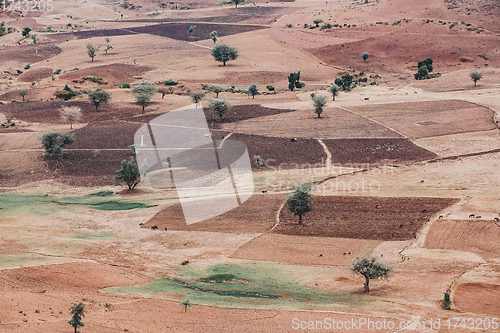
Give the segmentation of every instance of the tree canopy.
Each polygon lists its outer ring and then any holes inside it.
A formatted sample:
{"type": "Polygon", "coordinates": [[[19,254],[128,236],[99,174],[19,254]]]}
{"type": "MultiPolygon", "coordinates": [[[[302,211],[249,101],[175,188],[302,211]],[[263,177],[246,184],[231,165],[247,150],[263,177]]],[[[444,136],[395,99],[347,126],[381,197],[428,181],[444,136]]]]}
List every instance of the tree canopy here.
{"type": "Polygon", "coordinates": [[[116,184],[123,182],[127,184],[129,191],[133,190],[137,185],[140,181],[140,173],[136,163],[134,157],[130,157],[130,161],[124,160],[121,163],[121,169],[115,171],[116,175],[115,174],[116,184]]]}
{"type": "Polygon", "coordinates": [[[102,89],[101,88],[97,88],[96,90],[87,93],[89,99],[91,103],[95,108],[97,110],[100,104],[104,104],[108,103],[111,99],[110,94],[102,89]]]}
{"type": "Polygon", "coordinates": [[[376,279],[383,278],[387,279],[389,274],[393,270],[384,264],[379,262],[374,258],[369,258],[363,257],[361,258],[357,258],[353,260],[351,270],[355,273],[359,274],[365,277],[364,291],[369,293],[369,281],[376,279]]]}
{"type": "Polygon", "coordinates": [[[77,303],[79,304],[73,303],[70,309],[72,316],[71,320],[68,321],[68,324],[72,326],[74,328],[74,332],[77,333],[78,328],[84,326],[84,322],[83,324],[82,319],[85,315],[84,310],[85,305],[81,302],[77,303]]]}
{"type": "Polygon", "coordinates": [[[224,116],[232,107],[232,105],[227,101],[223,99],[210,99],[209,102],[209,108],[212,114],[213,115],[219,117],[219,118],[221,122],[224,116]]]}
{"type": "Polygon", "coordinates": [[[310,183],[306,182],[293,186],[293,193],[289,196],[285,202],[289,211],[299,217],[299,225],[303,224],[302,223],[302,217],[307,213],[315,209],[311,199],[311,195],[312,187],[310,183]]]}
{"type": "Polygon", "coordinates": [[[223,62],[223,66],[226,66],[226,62],[233,60],[234,60],[239,56],[238,51],[237,49],[228,45],[223,44],[221,45],[217,45],[211,50],[211,54],[217,62],[223,62]]]}

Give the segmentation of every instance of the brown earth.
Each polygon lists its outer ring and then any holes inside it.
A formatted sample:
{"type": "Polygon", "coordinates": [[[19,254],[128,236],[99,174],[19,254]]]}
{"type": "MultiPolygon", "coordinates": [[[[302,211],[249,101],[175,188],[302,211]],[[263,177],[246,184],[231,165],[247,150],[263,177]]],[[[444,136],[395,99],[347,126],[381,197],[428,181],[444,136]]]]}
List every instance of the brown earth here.
{"type": "MultiPolygon", "coordinates": [[[[54,43],[38,44],[37,51],[35,46],[31,44],[13,47],[11,46],[0,49],[0,58],[10,60],[14,60],[19,63],[30,64],[36,63],[50,58],[62,52],[62,50],[54,43]]],[[[18,68],[22,70],[22,68],[18,68]]]]}
{"type": "Polygon", "coordinates": [[[100,86],[115,86],[126,82],[130,83],[136,80],[134,77],[139,76],[153,69],[152,67],[144,66],[137,66],[126,64],[114,63],[116,64],[105,65],[82,69],[75,71],[71,71],[64,74],[60,75],[60,79],[69,81],[80,80],[84,77],[92,76],[101,77],[106,84],[102,85],[102,84],[97,85],[96,83],[93,85],[100,86]]]}
{"type": "Polygon", "coordinates": [[[325,163],[326,155],[323,149],[317,140],[309,139],[300,139],[296,142],[292,142],[291,139],[271,137],[238,133],[233,133],[229,139],[242,142],[247,146],[250,158],[253,159],[253,156],[260,156],[264,161],[266,167],[274,169],[279,168],[305,168],[313,166],[321,166],[325,163]]]}
{"type": "Polygon", "coordinates": [[[167,207],[161,211],[141,227],[144,228],[149,228],[154,225],[158,226],[159,230],[167,229],[172,230],[205,231],[218,232],[245,233],[261,233],[269,230],[276,223],[276,214],[280,206],[286,198],[282,195],[259,195],[255,194],[237,208],[218,216],[204,221],[189,225],[186,225],[180,202],[167,207]]]}
{"type": "Polygon", "coordinates": [[[353,197],[321,196],[313,196],[312,200],[316,209],[308,213],[303,217],[303,225],[298,226],[298,217],[289,212],[288,209],[282,209],[280,216],[280,222],[273,232],[280,234],[322,237],[332,237],[379,240],[409,240],[415,238],[422,226],[436,213],[457,201],[456,199],[419,197],[413,198],[353,197]]]}
{"type": "Polygon", "coordinates": [[[35,101],[4,104],[3,106],[0,106],[0,112],[8,117],[14,118],[31,123],[35,122],[51,124],[63,124],[64,122],[60,115],[58,110],[63,106],[76,106],[82,109],[82,122],[101,121],[131,117],[138,113],[137,108],[128,107],[115,104],[101,104],[96,112],[95,108],[83,96],[82,99],[67,101],[35,101]]]}
{"type": "MultiPolygon", "coordinates": [[[[453,304],[460,309],[465,311],[488,316],[497,316],[500,312],[500,285],[481,283],[463,283],[458,286],[453,298],[453,304]]],[[[487,328],[481,325],[479,328],[487,328]]]]}
{"type": "Polygon", "coordinates": [[[366,106],[350,107],[349,109],[381,122],[403,133],[411,138],[420,138],[459,133],[490,130],[496,128],[493,118],[493,112],[487,108],[468,102],[457,100],[450,100],[446,101],[436,101],[405,103],[381,104],[370,106],[366,106]]]}
{"type": "Polygon", "coordinates": [[[19,78],[19,81],[24,82],[31,82],[39,80],[45,78],[50,77],[53,73],[53,69],[46,67],[42,67],[40,68],[31,68],[22,73],[19,78]]]}
{"type": "Polygon", "coordinates": [[[335,139],[333,140],[323,140],[332,155],[332,163],[344,164],[361,163],[392,163],[427,160],[436,157],[436,154],[429,151],[414,144],[408,139],[335,139]]]}
{"type": "Polygon", "coordinates": [[[163,24],[153,25],[138,27],[132,27],[125,29],[107,29],[80,31],[69,34],[79,39],[84,39],[96,37],[106,37],[145,33],[184,41],[193,42],[208,39],[210,32],[217,30],[219,36],[227,36],[255,30],[267,28],[263,26],[247,25],[234,25],[226,24],[222,25],[218,24],[202,23],[193,24],[189,23],[167,23],[163,24]],[[192,25],[196,25],[196,29],[190,35],[188,31],[192,25]]]}
{"type": "Polygon", "coordinates": [[[266,233],[253,239],[239,248],[236,252],[231,255],[232,258],[251,260],[270,261],[301,265],[317,265],[348,266],[355,257],[366,254],[372,251],[382,241],[374,240],[365,240],[346,238],[299,236],[270,233],[266,233]]]}
{"type": "Polygon", "coordinates": [[[78,129],[73,132],[75,134],[76,140],[68,149],[70,150],[75,149],[128,149],[130,145],[134,145],[134,135],[141,125],[140,123],[133,123],[117,120],[113,120],[109,121],[92,122],[82,128],[78,129]]]}
{"type": "Polygon", "coordinates": [[[432,226],[427,235],[425,243],[426,248],[458,250],[477,253],[485,258],[498,258],[500,255],[500,245],[498,241],[500,238],[500,226],[491,220],[486,221],[473,218],[469,220],[437,220],[432,226]]]}

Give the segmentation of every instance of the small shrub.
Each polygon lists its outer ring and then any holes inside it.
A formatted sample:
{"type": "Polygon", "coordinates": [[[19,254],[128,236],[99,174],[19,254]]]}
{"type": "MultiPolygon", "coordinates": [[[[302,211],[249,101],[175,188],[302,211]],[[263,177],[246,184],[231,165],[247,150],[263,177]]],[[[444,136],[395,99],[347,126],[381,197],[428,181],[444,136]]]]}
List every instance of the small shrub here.
{"type": "Polygon", "coordinates": [[[444,308],[442,309],[449,310],[452,308],[450,307],[451,301],[449,293],[444,293],[444,298],[442,306],[444,308]]]}
{"type": "Polygon", "coordinates": [[[189,264],[189,260],[185,260],[181,262],[181,266],[182,264],[183,266],[189,264]]]}
{"type": "Polygon", "coordinates": [[[30,69],[30,64],[26,64],[28,65],[25,65],[24,69],[26,70],[30,69]]]}
{"type": "Polygon", "coordinates": [[[256,155],[252,158],[254,158],[255,165],[259,168],[261,168],[264,164],[264,160],[258,155],[256,155]]]}
{"type": "Polygon", "coordinates": [[[130,88],[130,84],[126,82],[123,83],[118,87],[123,89],[130,88]]]}
{"type": "Polygon", "coordinates": [[[164,81],[164,85],[177,85],[178,83],[178,81],[175,81],[171,79],[164,81]]]}

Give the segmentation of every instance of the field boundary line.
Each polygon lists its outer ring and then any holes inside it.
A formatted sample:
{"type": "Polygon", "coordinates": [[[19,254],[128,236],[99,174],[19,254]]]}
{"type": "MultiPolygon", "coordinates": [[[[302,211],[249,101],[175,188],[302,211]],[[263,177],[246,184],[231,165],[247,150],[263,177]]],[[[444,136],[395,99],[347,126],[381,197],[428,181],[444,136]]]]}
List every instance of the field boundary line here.
{"type": "Polygon", "coordinates": [[[325,165],[327,169],[331,169],[332,163],[332,155],[325,143],[321,140],[323,139],[317,139],[318,143],[322,146],[327,157],[326,162],[325,160],[325,165]]]}
{"type": "Polygon", "coordinates": [[[281,205],[278,209],[276,214],[275,221],[274,225],[268,230],[264,232],[258,234],[245,242],[236,248],[232,253],[228,255],[228,258],[231,258],[240,248],[249,243],[255,239],[265,234],[270,233],[273,229],[277,227],[279,223],[279,217],[282,210],[286,202],[286,200],[284,200],[281,205]]]}
{"type": "Polygon", "coordinates": [[[337,106],[337,108],[356,115],[363,118],[380,125],[390,130],[406,139],[409,139],[409,137],[393,128],[390,127],[385,124],[373,119],[356,112],[349,110],[341,106],[337,106]]]}

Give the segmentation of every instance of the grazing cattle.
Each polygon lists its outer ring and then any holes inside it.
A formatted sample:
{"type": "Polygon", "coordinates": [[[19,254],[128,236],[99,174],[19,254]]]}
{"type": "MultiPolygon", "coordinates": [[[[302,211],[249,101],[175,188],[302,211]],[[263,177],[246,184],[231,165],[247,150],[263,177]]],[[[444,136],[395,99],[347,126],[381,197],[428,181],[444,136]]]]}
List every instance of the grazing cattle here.
{"type": "Polygon", "coordinates": [[[154,225],[155,226],[151,226],[152,231],[153,230],[157,230],[158,228],[158,226],[154,225]]]}
{"type": "Polygon", "coordinates": [[[297,142],[298,141],[297,138],[293,138],[292,137],[291,142],[297,142]]]}
{"type": "Polygon", "coordinates": [[[424,183],[424,180],[421,180],[420,183],[424,183]]]}
{"type": "Polygon", "coordinates": [[[481,219],[481,216],[477,215],[479,216],[476,216],[477,219],[481,219]]]}
{"type": "Polygon", "coordinates": [[[375,205],[377,206],[374,208],[379,209],[382,207],[380,205],[375,205]]]}
{"type": "Polygon", "coordinates": [[[401,224],[400,223],[399,228],[403,228],[403,224],[401,224]]]}
{"type": "Polygon", "coordinates": [[[267,194],[269,192],[266,190],[262,190],[262,193],[267,194]]]}
{"type": "Polygon", "coordinates": [[[426,213],[427,211],[425,208],[423,211],[422,209],[422,213],[426,213]]]}
{"type": "Polygon", "coordinates": [[[440,214],[439,219],[442,219],[443,217],[443,215],[441,215],[440,214]]]}
{"type": "Polygon", "coordinates": [[[365,97],[364,100],[369,100],[369,97],[365,97]]]}
{"type": "Polygon", "coordinates": [[[165,227],[164,230],[167,231],[167,227],[165,227]]]}
{"type": "Polygon", "coordinates": [[[323,254],[319,254],[319,257],[323,257],[323,254]]]}
{"type": "Polygon", "coordinates": [[[495,223],[496,222],[500,221],[500,218],[496,217],[494,219],[495,223]]]}
{"type": "Polygon", "coordinates": [[[471,214],[470,213],[469,218],[474,218],[475,216],[475,214],[471,214]]]}

